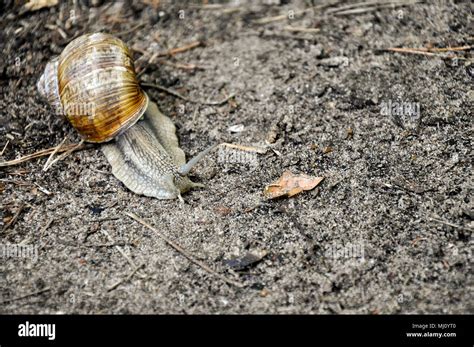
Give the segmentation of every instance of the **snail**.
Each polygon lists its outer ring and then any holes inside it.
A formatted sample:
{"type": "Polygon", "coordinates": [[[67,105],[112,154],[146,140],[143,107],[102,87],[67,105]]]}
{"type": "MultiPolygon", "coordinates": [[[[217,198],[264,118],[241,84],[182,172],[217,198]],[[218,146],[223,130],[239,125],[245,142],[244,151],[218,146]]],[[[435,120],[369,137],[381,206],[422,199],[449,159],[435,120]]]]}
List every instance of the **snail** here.
{"type": "Polygon", "coordinates": [[[135,193],[160,199],[181,199],[181,194],[193,188],[204,186],[191,180],[186,176],[195,164],[216,146],[211,146],[186,163],[184,151],[179,147],[176,129],[170,118],[161,113],[156,105],[141,88],[136,77],[132,55],[124,42],[110,34],[94,33],[81,36],[69,43],[59,56],[52,59],[47,65],[37,84],[39,92],[59,114],[63,114],[86,142],[100,143],[102,151],[112,168],[112,174],[129,189],[135,193]]]}

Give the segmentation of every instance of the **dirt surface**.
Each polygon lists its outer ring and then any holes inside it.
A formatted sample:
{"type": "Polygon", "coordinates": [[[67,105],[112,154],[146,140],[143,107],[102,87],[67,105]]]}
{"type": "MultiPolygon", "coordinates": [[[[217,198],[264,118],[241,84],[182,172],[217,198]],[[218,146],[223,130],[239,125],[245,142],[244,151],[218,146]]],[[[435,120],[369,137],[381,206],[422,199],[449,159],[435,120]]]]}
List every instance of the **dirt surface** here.
{"type": "Polygon", "coordinates": [[[471,50],[425,55],[405,54],[383,51],[390,47],[459,47],[473,44],[472,5],[467,1],[434,1],[343,15],[341,7],[354,2],[320,1],[329,6],[299,13],[311,3],[281,1],[225,3],[220,6],[173,5],[163,1],[155,8],[152,1],[131,3],[66,3],[32,12],[4,2],[0,18],[0,151],[4,148],[1,162],[57,145],[66,137],[69,144],[81,140],[65,119],[56,115],[39,96],[35,85],[48,60],[59,53],[73,38],[85,33],[103,31],[117,35],[133,48],[141,80],[171,88],[190,98],[215,101],[235,92],[235,98],[219,106],[196,104],[147,87],[147,91],[177,126],[180,143],[188,158],[214,143],[226,142],[267,148],[264,154],[227,150],[217,151],[194,169],[191,177],[207,187],[183,195],[184,202],[158,200],[132,194],[114,177],[98,146],[76,152],[43,171],[47,157],[0,169],[1,218],[0,313],[463,313],[473,313],[472,250],[473,211],[472,146],[473,69],[471,50]],[[265,186],[278,179],[285,170],[326,178],[317,188],[288,199],[268,200],[262,194],[265,186]],[[157,234],[123,214],[133,212],[228,279],[244,283],[243,289],[229,284],[192,263],[160,239],[157,234]],[[171,56],[150,57],[199,40],[202,45],[171,56]],[[283,14],[285,19],[259,25],[258,19],[283,14]],[[257,263],[247,252],[266,256],[257,263]],[[288,26],[320,30],[288,30],[288,26]],[[134,273],[134,265],[144,267],[134,273]]]}

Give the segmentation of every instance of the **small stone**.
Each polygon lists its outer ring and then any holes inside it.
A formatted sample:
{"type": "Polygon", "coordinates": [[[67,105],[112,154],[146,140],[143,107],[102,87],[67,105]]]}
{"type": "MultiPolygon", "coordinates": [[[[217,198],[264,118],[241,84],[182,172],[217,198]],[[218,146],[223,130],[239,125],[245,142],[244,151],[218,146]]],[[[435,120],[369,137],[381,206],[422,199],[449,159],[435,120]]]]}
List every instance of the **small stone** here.
{"type": "Polygon", "coordinates": [[[229,132],[232,133],[236,133],[243,132],[245,130],[245,126],[242,124],[235,124],[237,125],[230,126],[228,129],[229,132]]]}
{"type": "Polygon", "coordinates": [[[328,67],[333,67],[331,68],[342,66],[346,66],[349,64],[349,60],[347,57],[341,56],[336,56],[338,57],[333,57],[324,59],[319,62],[319,66],[320,65],[328,67]]]}

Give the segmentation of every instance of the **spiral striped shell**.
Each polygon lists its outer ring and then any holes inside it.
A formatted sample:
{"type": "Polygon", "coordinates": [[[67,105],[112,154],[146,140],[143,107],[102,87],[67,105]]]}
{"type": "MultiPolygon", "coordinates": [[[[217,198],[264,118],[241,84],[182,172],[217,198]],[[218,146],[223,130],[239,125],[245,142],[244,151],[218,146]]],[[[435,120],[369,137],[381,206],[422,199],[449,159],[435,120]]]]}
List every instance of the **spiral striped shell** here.
{"type": "Polygon", "coordinates": [[[41,95],[45,97],[57,113],[64,114],[84,139],[89,142],[106,142],[123,132],[138,121],[145,111],[148,105],[148,98],[139,85],[136,76],[132,56],[128,48],[123,41],[108,34],[100,33],[95,33],[82,36],[72,41],[59,56],[51,60],[47,65],[37,85],[41,95]]]}

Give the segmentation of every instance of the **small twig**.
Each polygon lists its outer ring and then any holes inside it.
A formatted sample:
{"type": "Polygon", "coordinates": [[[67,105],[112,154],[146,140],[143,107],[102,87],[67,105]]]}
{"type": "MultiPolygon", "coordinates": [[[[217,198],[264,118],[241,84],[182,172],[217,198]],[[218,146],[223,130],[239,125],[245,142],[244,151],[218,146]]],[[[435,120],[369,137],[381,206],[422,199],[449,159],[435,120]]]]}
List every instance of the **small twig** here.
{"type": "Polygon", "coordinates": [[[320,29],[318,28],[312,28],[300,27],[286,26],[284,29],[284,30],[292,32],[297,32],[312,33],[316,33],[320,31],[320,29]]]}
{"type": "Polygon", "coordinates": [[[188,44],[184,46],[171,49],[166,52],[164,52],[156,54],[156,57],[172,56],[173,55],[184,52],[203,45],[203,42],[201,41],[195,41],[193,42],[188,44]]]}
{"type": "Polygon", "coordinates": [[[140,71],[136,73],[136,77],[137,79],[144,74],[150,65],[149,61],[144,67],[139,70],[140,71]]]}
{"type": "Polygon", "coordinates": [[[423,50],[414,48],[401,48],[391,47],[393,48],[388,48],[384,50],[386,51],[400,53],[416,54],[421,55],[438,57],[446,59],[453,59],[466,60],[466,58],[454,55],[447,55],[423,50]]]}
{"type": "Polygon", "coordinates": [[[81,140],[76,146],[77,147],[72,147],[72,148],[66,151],[59,156],[55,159],[50,162],[49,166],[45,169],[42,170],[45,171],[46,171],[54,165],[55,163],[64,159],[68,156],[73,152],[79,147],[83,145],[84,141],[85,140],[81,140]]]}
{"type": "Polygon", "coordinates": [[[46,287],[46,288],[21,296],[10,299],[7,299],[0,302],[0,304],[3,304],[11,302],[16,301],[29,297],[41,294],[50,290],[51,289],[50,287],[46,287]]]}
{"type": "Polygon", "coordinates": [[[43,226],[39,233],[40,237],[43,235],[46,230],[50,227],[54,220],[53,218],[50,218],[47,223],[46,223],[44,227],[43,226]]]}
{"type": "Polygon", "coordinates": [[[435,218],[431,216],[426,215],[427,218],[442,224],[453,227],[454,228],[466,230],[472,232],[474,231],[474,229],[469,228],[454,224],[437,218],[435,218]]]}
{"type": "Polygon", "coordinates": [[[56,25],[47,25],[49,24],[45,25],[46,28],[53,31],[57,31],[64,40],[67,40],[68,38],[68,36],[64,30],[60,27],[56,25]]]}
{"type": "Polygon", "coordinates": [[[4,179],[0,179],[0,182],[10,183],[14,184],[18,186],[28,186],[33,187],[34,185],[34,184],[27,182],[20,181],[16,180],[4,179]]]}
{"type": "Polygon", "coordinates": [[[344,11],[339,11],[334,13],[335,16],[345,16],[357,14],[363,14],[376,11],[377,10],[382,8],[382,6],[373,6],[375,7],[360,8],[356,8],[344,11]]]}
{"type": "Polygon", "coordinates": [[[235,8],[231,8],[223,9],[221,13],[224,14],[229,14],[234,12],[238,12],[242,10],[244,8],[242,7],[233,7],[235,8]]]}
{"type": "Polygon", "coordinates": [[[176,63],[164,60],[160,60],[159,63],[162,64],[174,67],[179,69],[188,70],[205,70],[205,68],[204,67],[193,64],[181,63],[176,63]]]}
{"type": "Polygon", "coordinates": [[[341,6],[327,10],[325,14],[329,14],[358,7],[370,6],[382,3],[378,0],[372,0],[370,1],[360,2],[345,4],[341,4],[341,6]]]}
{"type": "Polygon", "coordinates": [[[53,195],[53,193],[48,190],[37,183],[35,182],[34,184],[40,191],[49,196],[53,195]]]}
{"type": "Polygon", "coordinates": [[[140,23],[127,30],[113,34],[116,36],[120,36],[128,34],[132,32],[133,32],[139,28],[146,25],[144,24],[146,23],[140,23]]]}
{"type": "Polygon", "coordinates": [[[31,172],[30,170],[24,169],[19,169],[15,171],[7,171],[6,173],[9,175],[16,175],[23,176],[31,172]]]}
{"type": "Polygon", "coordinates": [[[107,289],[108,293],[109,292],[115,289],[121,284],[129,281],[137,271],[145,267],[145,264],[140,264],[142,265],[137,266],[126,278],[117,282],[108,288],[107,289]]]}
{"type": "Polygon", "coordinates": [[[217,277],[225,282],[229,284],[234,285],[241,288],[245,286],[240,282],[235,281],[227,278],[221,274],[217,272],[204,263],[198,260],[180,246],[160,233],[158,230],[134,214],[129,212],[125,212],[123,213],[149,229],[153,231],[163,240],[170,246],[180,253],[190,261],[196,265],[200,267],[207,272],[217,277]]]}
{"type": "MultiPolygon", "coordinates": [[[[155,62],[156,58],[161,57],[165,57],[180,53],[195,47],[200,46],[196,42],[183,47],[176,48],[165,53],[155,53],[149,57],[148,61],[147,61],[145,66],[136,74],[137,78],[144,74],[148,67],[155,62]]],[[[206,68],[192,64],[188,64],[174,63],[162,60],[157,62],[159,63],[175,67],[176,68],[187,70],[193,70],[200,69],[204,70],[206,68]]],[[[138,50],[136,47],[135,50],[143,54],[140,58],[144,58],[149,55],[147,51],[143,50],[138,50]]],[[[201,44],[203,42],[198,42],[201,44]]]]}
{"type": "Polygon", "coordinates": [[[418,1],[414,1],[416,2],[403,3],[405,2],[399,3],[391,3],[386,5],[382,5],[364,8],[357,8],[345,11],[342,11],[334,13],[335,16],[344,16],[358,14],[363,14],[376,11],[382,9],[389,8],[393,9],[393,8],[405,6],[415,4],[420,2],[418,1]]]}
{"type": "Polygon", "coordinates": [[[61,142],[54,150],[50,155],[45,163],[43,167],[43,171],[47,171],[50,166],[51,161],[54,156],[61,148],[65,142],[67,138],[67,135],[61,142]]]}
{"type": "Polygon", "coordinates": [[[380,9],[389,8],[393,8],[421,3],[424,0],[397,0],[393,1],[370,1],[345,5],[331,10],[328,10],[326,14],[332,14],[336,16],[340,16],[366,13],[376,11],[380,9]]]}
{"type": "Polygon", "coordinates": [[[461,51],[465,51],[470,50],[474,48],[474,46],[473,46],[465,45],[467,46],[450,47],[436,48],[438,47],[424,48],[417,48],[417,50],[421,51],[436,52],[440,52],[461,51]]]}
{"type": "Polygon", "coordinates": [[[219,101],[209,101],[211,102],[206,101],[191,99],[184,96],[175,91],[159,85],[151,83],[147,83],[144,82],[140,83],[142,86],[154,88],[161,91],[165,92],[171,95],[181,99],[189,102],[196,103],[204,105],[214,105],[214,106],[223,104],[225,103],[232,98],[235,97],[235,94],[231,94],[225,98],[219,101]]]}
{"type": "MultiPolygon", "coordinates": [[[[235,100],[231,99],[229,99],[229,103],[232,108],[236,108],[238,106],[235,100]]],[[[223,92],[225,97],[229,97],[229,96],[224,88],[223,92]]]]}
{"type": "Polygon", "coordinates": [[[401,53],[420,54],[428,56],[439,56],[439,54],[434,53],[425,51],[421,51],[417,49],[407,48],[388,48],[384,50],[387,51],[401,53]]]}
{"type": "Polygon", "coordinates": [[[41,150],[32,154],[27,155],[10,161],[0,162],[0,167],[4,167],[16,165],[33,159],[49,155],[56,150],[58,154],[59,153],[65,152],[74,147],[73,151],[77,151],[88,148],[92,146],[91,144],[83,144],[79,147],[78,144],[71,144],[69,145],[64,145],[61,149],[57,150],[57,146],[50,148],[41,150]]]}
{"type": "Polygon", "coordinates": [[[10,140],[7,140],[7,141],[3,149],[0,153],[0,156],[4,156],[3,155],[6,149],[10,142],[10,140]]]}
{"type": "Polygon", "coordinates": [[[133,260],[129,257],[121,247],[116,244],[114,239],[112,237],[107,231],[102,229],[101,231],[109,240],[111,242],[115,244],[115,247],[119,252],[129,263],[133,268],[136,268],[137,266],[133,260]]]}
{"type": "Polygon", "coordinates": [[[5,231],[14,224],[23,210],[25,206],[24,202],[18,209],[17,211],[10,221],[4,226],[3,231],[5,231]]]}

